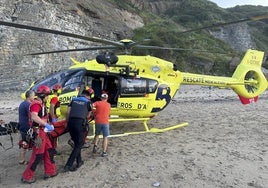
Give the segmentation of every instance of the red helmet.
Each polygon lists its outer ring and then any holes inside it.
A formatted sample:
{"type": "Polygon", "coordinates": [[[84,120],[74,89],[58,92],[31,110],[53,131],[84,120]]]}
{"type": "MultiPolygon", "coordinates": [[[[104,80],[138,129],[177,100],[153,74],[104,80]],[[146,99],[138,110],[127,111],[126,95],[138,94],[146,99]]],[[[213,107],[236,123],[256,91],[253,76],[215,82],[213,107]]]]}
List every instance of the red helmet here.
{"type": "Polygon", "coordinates": [[[87,87],[85,88],[89,93],[90,95],[94,94],[94,90],[89,86],[85,86],[87,87]]]}
{"type": "Polygon", "coordinates": [[[51,91],[49,87],[45,85],[42,85],[38,87],[36,93],[37,94],[42,94],[47,95],[51,94],[51,91]]]}
{"type": "Polygon", "coordinates": [[[55,84],[52,89],[55,91],[60,90],[58,89],[62,89],[62,88],[60,84],[55,84]]]}

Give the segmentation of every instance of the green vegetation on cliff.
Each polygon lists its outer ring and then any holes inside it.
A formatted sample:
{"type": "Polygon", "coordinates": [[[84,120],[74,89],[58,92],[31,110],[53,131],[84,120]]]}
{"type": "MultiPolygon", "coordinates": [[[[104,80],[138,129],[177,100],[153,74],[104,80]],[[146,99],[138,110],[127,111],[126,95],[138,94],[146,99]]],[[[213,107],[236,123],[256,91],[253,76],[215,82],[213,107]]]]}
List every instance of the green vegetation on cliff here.
{"type": "MultiPolygon", "coordinates": [[[[160,14],[156,14],[148,8],[149,3],[163,3],[163,1],[144,1],[141,8],[136,8],[128,1],[114,0],[119,7],[131,11],[135,11],[141,16],[145,22],[145,27],[135,30],[134,40],[139,41],[148,38],[153,40],[145,44],[152,45],[190,49],[208,50],[211,53],[200,52],[197,50],[188,50],[176,52],[172,51],[163,51],[159,50],[149,51],[137,51],[134,53],[145,54],[149,54],[164,58],[176,63],[180,70],[214,74],[229,75],[233,71],[228,67],[233,56],[241,57],[245,54],[238,49],[234,49],[224,41],[212,36],[208,30],[202,30],[186,33],[181,33],[181,32],[219,23],[229,22],[268,13],[268,7],[256,6],[237,6],[233,8],[225,9],[218,7],[216,4],[206,0],[198,0],[184,1],[180,0],[174,1],[165,1],[166,3],[177,2],[177,6],[172,6],[160,14]]],[[[268,19],[246,23],[249,25],[251,38],[256,46],[254,48],[264,51],[268,51],[268,19]]],[[[217,28],[213,28],[210,30],[217,30],[217,28]]],[[[267,66],[265,63],[263,67],[267,66]]]]}

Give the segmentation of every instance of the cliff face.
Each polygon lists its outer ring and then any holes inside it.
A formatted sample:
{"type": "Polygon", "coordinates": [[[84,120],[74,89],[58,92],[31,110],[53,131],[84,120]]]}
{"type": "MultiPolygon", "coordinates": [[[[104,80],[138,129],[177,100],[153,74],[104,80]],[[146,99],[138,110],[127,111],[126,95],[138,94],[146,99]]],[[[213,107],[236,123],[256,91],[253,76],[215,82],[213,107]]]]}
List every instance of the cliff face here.
{"type": "Polygon", "coordinates": [[[248,49],[252,49],[256,48],[256,44],[254,42],[251,37],[250,31],[248,25],[244,23],[239,23],[241,24],[232,25],[221,28],[215,31],[215,30],[210,32],[213,36],[222,40],[229,44],[232,48],[237,50],[238,51],[245,51],[248,49]]]}
{"type": "MultiPolygon", "coordinates": [[[[109,1],[101,0],[93,0],[89,1],[79,0],[78,1],[64,0],[0,0],[0,4],[5,5],[0,7],[0,19],[6,21],[11,21],[18,23],[45,28],[52,29],[88,36],[93,36],[115,40],[119,40],[125,38],[131,38],[133,34],[131,30],[143,26],[143,22],[139,15],[134,14],[117,8],[114,4],[109,3],[109,1]]],[[[1,70],[0,77],[1,81],[0,86],[0,90],[13,89],[24,89],[28,86],[30,82],[60,69],[65,68],[71,65],[70,56],[82,60],[95,57],[97,52],[84,52],[68,53],[34,56],[28,56],[25,54],[36,52],[67,49],[87,47],[90,45],[99,45],[89,42],[76,40],[71,38],[55,35],[26,30],[0,26],[0,41],[1,51],[0,62],[1,70]]]]}
{"type": "Polygon", "coordinates": [[[173,7],[179,6],[184,0],[176,0],[178,1],[170,0],[159,0],[155,1],[141,0],[128,0],[132,5],[140,10],[148,10],[153,13],[157,15],[159,15],[163,14],[169,9],[173,7]]]}
{"type": "MultiPolygon", "coordinates": [[[[86,36],[93,36],[116,41],[125,38],[132,38],[134,29],[144,26],[144,22],[138,14],[143,11],[148,10],[153,14],[164,17],[166,12],[173,7],[179,6],[186,1],[184,0],[126,0],[133,9],[129,11],[122,9],[111,1],[103,0],[79,0],[75,1],[71,0],[0,0],[0,20],[24,24],[26,25],[58,30],[86,36]]],[[[79,48],[101,45],[94,43],[75,39],[52,34],[43,33],[27,30],[0,26],[0,64],[1,68],[0,77],[0,91],[7,90],[23,90],[27,88],[32,81],[39,79],[51,73],[70,66],[72,64],[70,57],[76,58],[81,61],[93,58],[99,53],[95,51],[79,52],[54,54],[37,56],[25,55],[30,53],[79,48]]],[[[211,34],[229,43],[234,49],[243,50],[256,47],[252,41],[247,24],[240,25],[211,31],[211,34]]]]}
{"type": "MultiPolygon", "coordinates": [[[[251,37],[249,26],[245,23],[239,23],[241,24],[236,24],[227,26],[220,28],[213,28],[210,32],[213,36],[222,40],[229,44],[232,48],[238,51],[245,51],[250,48],[256,48],[256,44],[254,42],[251,37]]],[[[132,5],[140,10],[147,10],[151,12],[156,15],[160,15],[164,16],[169,10],[175,7],[183,6],[183,4],[187,1],[183,0],[150,0],[128,0],[132,5]]]]}

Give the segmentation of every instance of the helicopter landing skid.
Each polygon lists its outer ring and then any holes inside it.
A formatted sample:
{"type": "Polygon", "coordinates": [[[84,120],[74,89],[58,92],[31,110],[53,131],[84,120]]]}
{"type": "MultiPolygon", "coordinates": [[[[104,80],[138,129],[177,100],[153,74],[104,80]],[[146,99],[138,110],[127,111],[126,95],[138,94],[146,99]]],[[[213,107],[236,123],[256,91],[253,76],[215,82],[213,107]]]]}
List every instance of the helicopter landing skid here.
{"type": "MultiPolygon", "coordinates": [[[[156,128],[154,127],[150,129],[148,128],[147,121],[151,118],[115,118],[117,119],[112,118],[108,120],[110,121],[108,122],[116,122],[133,121],[142,121],[145,129],[144,131],[127,132],[120,134],[115,134],[108,136],[111,137],[118,137],[131,135],[136,134],[153,133],[162,133],[171,130],[183,127],[188,125],[188,123],[186,122],[179,124],[164,128],[156,128]]],[[[95,128],[95,122],[93,121],[89,122],[92,124],[93,130],[93,135],[89,136],[87,136],[87,139],[91,139],[94,138],[95,128]]],[[[102,138],[102,135],[100,135],[100,138],[102,138]]]]}

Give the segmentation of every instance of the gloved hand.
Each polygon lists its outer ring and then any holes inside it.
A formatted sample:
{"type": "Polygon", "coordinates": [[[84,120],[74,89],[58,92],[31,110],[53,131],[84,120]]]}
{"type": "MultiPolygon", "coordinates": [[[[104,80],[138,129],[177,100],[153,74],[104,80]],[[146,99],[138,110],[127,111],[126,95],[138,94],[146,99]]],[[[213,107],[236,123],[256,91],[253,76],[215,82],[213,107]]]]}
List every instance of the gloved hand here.
{"type": "Polygon", "coordinates": [[[51,122],[53,123],[57,122],[57,118],[52,118],[51,122]]]}
{"type": "Polygon", "coordinates": [[[44,132],[47,132],[45,133],[49,132],[49,133],[53,131],[54,130],[54,126],[47,123],[45,125],[44,132]]]}

